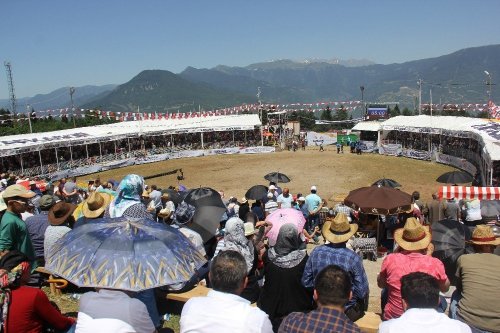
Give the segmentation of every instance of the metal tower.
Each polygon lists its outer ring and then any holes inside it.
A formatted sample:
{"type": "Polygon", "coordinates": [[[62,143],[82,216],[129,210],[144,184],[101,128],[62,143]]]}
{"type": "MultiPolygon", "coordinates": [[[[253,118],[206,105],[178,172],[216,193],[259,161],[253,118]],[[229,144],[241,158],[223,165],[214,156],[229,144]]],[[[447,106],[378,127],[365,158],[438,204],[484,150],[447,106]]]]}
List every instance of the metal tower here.
{"type": "Polygon", "coordinates": [[[9,88],[9,92],[11,104],[11,112],[14,116],[16,113],[16,99],[14,91],[14,86],[13,82],[12,71],[10,62],[6,61],[4,63],[5,69],[6,67],[7,79],[9,88]]]}

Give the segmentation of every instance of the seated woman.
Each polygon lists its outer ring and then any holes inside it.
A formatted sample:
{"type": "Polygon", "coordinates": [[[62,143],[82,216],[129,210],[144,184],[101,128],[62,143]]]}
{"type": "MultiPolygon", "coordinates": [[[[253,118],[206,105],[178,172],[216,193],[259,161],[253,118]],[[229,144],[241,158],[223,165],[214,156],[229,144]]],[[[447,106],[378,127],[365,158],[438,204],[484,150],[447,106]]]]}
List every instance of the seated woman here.
{"type": "Polygon", "coordinates": [[[49,327],[53,328],[59,331],[69,331],[75,322],[73,318],[65,317],[51,304],[43,291],[37,288],[29,287],[24,285],[29,281],[30,273],[30,266],[28,257],[21,252],[14,250],[4,255],[0,260],[0,309],[3,332],[14,333],[42,333],[44,328],[49,327]]]}
{"type": "Polygon", "coordinates": [[[258,303],[259,308],[268,314],[275,330],[277,330],[283,318],[292,312],[305,312],[312,309],[312,292],[304,287],[301,282],[302,275],[308,258],[305,245],[300,238],[296,226],[290,223],[286,223],[280,228],[275,246],[269,249],[263,256],[264,266],[264,276],[265,282],[258,303]]]}

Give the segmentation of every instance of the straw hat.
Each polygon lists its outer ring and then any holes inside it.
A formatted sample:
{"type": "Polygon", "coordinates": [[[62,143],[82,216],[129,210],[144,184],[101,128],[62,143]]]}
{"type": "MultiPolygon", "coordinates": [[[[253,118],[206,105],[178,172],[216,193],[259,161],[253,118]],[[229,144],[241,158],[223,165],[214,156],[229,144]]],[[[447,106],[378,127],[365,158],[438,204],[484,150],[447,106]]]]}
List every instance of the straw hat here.
{"type": "Polygon", "coordinates": [[[24,186],[17,184],[9,186],[8,186],[4,192],[3,190],[2,196],[5,200],[6,199],[14,197],[20,197],[28,199],[34,197],[36,194],[34,192],[27,190],[24,186]]]}
{"type": "Polygon", "coordinates": [[[346,215],[342,213],[338,213],[334,219],[327,219],[323,226],[322,231],[323,235],[325,239],[332,243],[341,243],[346,242],[355,234],[358,229],[358,224],[350,224],[346,215]]]}
{"type": "Polygon", "coordinates": [[[245,237],[253,235],[257,232],[257,229],[255,229],[254,224],[251,222],[245,222],[244,225],[245,237]]]}
{"type": "Polygon", "coordinates": [[[486,225],[478,225],[473,231],[471,240],[469,242],[473,244],[480,245],[500,245],[500,238],[496,238],[492,228],[490,226],[486,225]]]}
{"type": "Polygon", "coordinates": [[[50,225],[57,226],[62,224],[65,223],[69,216],[73,213],[77,206],[73,204],[61,201],[57,203],[49,210],[48,217],[48,219],[50,223],[50,225]]]}
{"type": "Polygon", "coordinates": [[[98,218],[105,210],[110,203],[112,199],[111,195],[107,193],[96,192],[92,192],[88,199],[83,202],[82,211],[83,215],[88,218],[98,218]]]}
{"type": "Polygon", "coordinates": [[[422,226],[420,222],[415,218],[412,217],[407,219],[404,228],[397,229],[394,233],[394,238],[398,245],[402,248],[408,251],[414,251],[426,249],[431,241],[431,235],[428,227],[422,226]]]}

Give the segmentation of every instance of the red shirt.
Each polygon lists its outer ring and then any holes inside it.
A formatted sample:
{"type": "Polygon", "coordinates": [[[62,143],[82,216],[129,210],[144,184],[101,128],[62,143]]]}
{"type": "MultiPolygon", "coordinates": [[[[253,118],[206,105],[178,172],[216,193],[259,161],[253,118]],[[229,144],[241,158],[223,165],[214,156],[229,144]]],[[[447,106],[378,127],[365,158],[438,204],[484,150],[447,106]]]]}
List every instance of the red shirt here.
{"type": "Polygon", "coordinates": [[[76,320],[63,316],[57,309],[52,306],[44,292],[39,289],[25,286],[22,286],[13,290],[7,318],[7,328],[6,333],[38,333],[42,332],[42,327],[45,323],[58,330],[63,330],[68,329],[76,320]]]}
{"type": "Polygon", "coordinates": [[[418,253],[393,253],[386,257],[382,264],[380,275],[381,280],[386,281],[388,293],[388,301],[384,309],[384,320],[400,317],[404,311],[402,304],[401,289],[401,278],[409,273],[418,272],[426,273],[436,278],[439,283],[443,283],[447,280],[447,276],[445,272],[443,263],[438,259],[430,256],[418,253]]]}

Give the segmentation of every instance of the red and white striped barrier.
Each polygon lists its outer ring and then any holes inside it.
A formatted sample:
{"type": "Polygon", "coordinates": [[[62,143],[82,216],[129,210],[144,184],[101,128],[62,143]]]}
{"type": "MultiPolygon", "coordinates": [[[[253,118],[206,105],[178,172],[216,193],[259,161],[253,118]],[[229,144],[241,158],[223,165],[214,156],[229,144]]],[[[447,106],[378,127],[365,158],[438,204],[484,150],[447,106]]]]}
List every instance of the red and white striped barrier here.
{"type": "Polygon", "coordinates": [[[479,187],[457,186],[442,186],[439,190],[439,198],[443,198],[450,199],[448,198],[467,199],[492,200],[500,200],[500,187],[479,187]]]}

